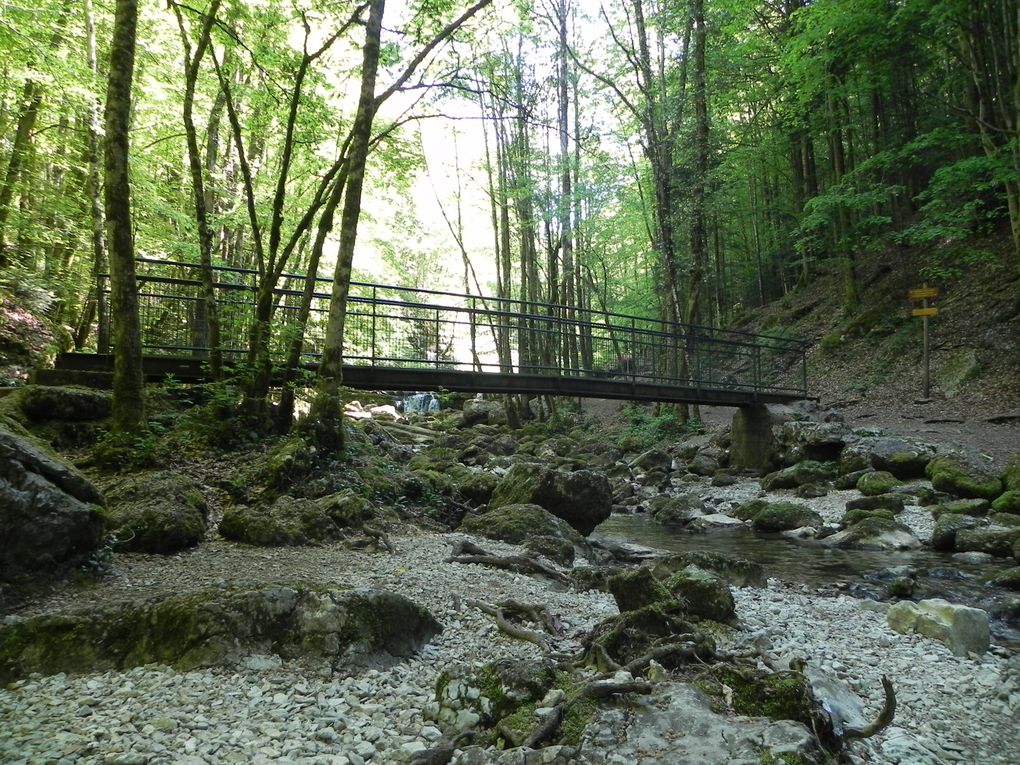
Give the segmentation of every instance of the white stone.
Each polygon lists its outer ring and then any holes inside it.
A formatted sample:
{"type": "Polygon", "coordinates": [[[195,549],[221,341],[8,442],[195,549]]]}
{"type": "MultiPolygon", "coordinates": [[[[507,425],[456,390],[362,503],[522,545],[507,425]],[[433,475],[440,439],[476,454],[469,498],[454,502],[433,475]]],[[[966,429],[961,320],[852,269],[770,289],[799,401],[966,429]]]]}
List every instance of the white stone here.
{"type": "Polygon", "coordinates": [[[988,614],[979,609],[953,604],[941,599],[931,599],[918,602],[902,601],[891,606],[887,614],[888,625],[895,631],[905,633],[913,631],[944,643],[958,656],[965,656],[969,653],[982,654],[986,652],[990,642],[988,614]]]}

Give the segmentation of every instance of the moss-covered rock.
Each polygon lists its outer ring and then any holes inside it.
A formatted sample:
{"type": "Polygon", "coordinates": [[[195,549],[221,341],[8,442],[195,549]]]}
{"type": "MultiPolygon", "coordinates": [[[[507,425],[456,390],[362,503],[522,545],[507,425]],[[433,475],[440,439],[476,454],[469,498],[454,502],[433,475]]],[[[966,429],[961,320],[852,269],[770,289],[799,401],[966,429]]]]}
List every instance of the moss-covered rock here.
{"type": "Polygon", "coordinates": [[[697,518],[701,517],[707,513],[706,505],[699,497],[693,494],[686,494],[674,497],[666,494],[661,494],[654,497],[648,504],[648,511],[654,521],[665,526],[685,526],[697,518]]]}
{"type": "Polygon", "coordinates": [[[820,527],[824,522],[818,513],[803,505],[786,502],[779,503],[769,503],[755,514],[752,521],[753,526],[756,530],[773,532],[790,530],[805,527],[820,527]]]}
{"type": "Polygon", "coordinates": [[[102,420],[110,416],[112,409],[112,397],[109,392],[77,387],[68,387],[29,385],[19,390],[17,394],[22,411],[32,420],[38,422],[55,420],[84,421],[102,420]]]}
{"type": "Polygon", "coordinates": [[[102,545],[104,533],[103,499],[96,487],[75,469],[30,438],[0,427],[0,537],[0,581],[9,581],[39,574],[55,574],[66,568],[82,564],[102,545]]]}
{"type": "Polygon", "coordinates": [[[857,510],[868,511],[884,510],[891,514],[901,513],[904,508],[905,504],[903,495],[897,494],[879,494],[877,495],[867,496],[848,501],[845,506],[847,511],[853,511],[857,510]]]}
{"type": "Polygon", "coordinates": [[[846,511],[840,522],[841,525],[845,527],[850,526],[870,518],[881,518],[891,521],[895,519],[894,514],[888,510],[880,509],[874,510],[852,509],[846,511]]]}
{"type": "Polygon", "coordinates": [[[579,533],[567,523],[540,506],[533,504],[513,504],[489,509],[483,513],[466,516],[459,527],[460,531],[503,541],[513,544],[522,544],[534,537],[552,537],[566,540],[572,544],[580,544],[583,540],[579,533]]]}
{"type": "Polygon", "coordinates": [[[1017,514],[1020,515],[1020,490],[1010,489],[1005,492],[992,503],[991,508],[996,512],[1017,514]]]}
{"type": "Polygon", "coordinates": [[[608,592],[608,580],[613,574],[613,569],[608,567],[579,565],[571,569],[570,574],[571,586],[576,592],[593,591],[608,592]]]}
{"type": "Polygon", "coordinates": [[[178,473],[167,471],[154,473],[132,474],[108,482],[105,487],[108,512],[108,526],[117,536],[117,547],[123,550],[167,554],[196,545],[204,537],[207,527],[208,509],[201,487],[191,479],[178,473]]]}
{"type": "Polygon", "coordinates": [[[918,441],[891,436],[865,436],[854,442],[847,445],[840,457],[840,472],[844,474],[862,470],[873,470],[886,471],[900,479],[918,478],[924,476],[925,468],[935,454],[933,447],[918,441]]]}
{"type": "Polygon", "coordinates": [[[690,615],[725,623],[731,622],[735,616],[735,602],[727,582],[716,574],[692,565],[673,575],[665,584],[666,589],[680,600],[686,611],[690,615]]]}
{"type": "Polygon", "coordinates": [[[813,724],[813,698],[809,684],[801,672],[787,672],[771,673],[753,668],[721,664],[712,668],[711,675],[714,680],[730,689],[733,709],[737,714],[755,717],[764,717],[774,720],[794,720],[811,728],[813,724]]]}
{"type": "Polygon", "coordinates": [[[669,590],[655,577],[650,569],[645,567],[641,567],[624,571],[609,578],[607,583],[609,591],[616,601],[618,608],[621,612],[638,610],[661,601],[669,601],[673,600],[669,590]]]}
{"type": "Polygon", "coordinates": [[[576,554],[574,545],[570,540],[560,536],[550,535],[539,535],[529,538],[524,544],[525,548],[531,552],[535,553],[563,566],[569,567],[573,564],[576,554]]]}
{"type": "Polygon", "coordinates": [[[313,469],[317,458],[316,450],[301,437],[295,436],[280,443],[267,454],[257,472],[256,480],[263,485],[276,489],[286,489],[305,476],[313,469]]]}
{"type": "Polygon", "coordinates": [[[873,515],[849,526],[845,529],[824,539],[822,543],[829,547],[891,550],[904,550],[920,548],[920,542],[909,528],[897,521],[873,515]]]}
{"type": "Polygon", "coordinates": [[[359,527],[376,515],[376,507],[371,501],[362,496],[349,491],[337,493],[315,500],[327,517],[340,528],[359,527]]]}
{"type": "Polygon", "coordinates": [[[838,473],[833,463],[804,460],[792,466],[769,474],[763,477],[761,483],[762,489],[769,491],[781,489],[791,489],[808,483],[823,483],[834,479],[838,473]]]}
{"type": "Polygon", "coordinates": [[[889,492],[894,488],[901,485],[901,481],[890,473],[885,471],[874,471],[863,474],[858,481],[856,489],[866,496],[875,496],[885,494],[889,492]]]}
{"type": "Polygon", "coordinates": [[[979,517],[986,515],[991,506],[987,499],[982,499],[973,498],[969,499],[959,499],[940,503],[933,508],[932,512],[935,517],[940,517],[944,514],[961,514],[979,517]]]}
{"type": "Polygon", "coordinates": [[[451,466],[457,464],[458,450],[453,448],[439,446],[435,446],[423,450],[415,454],[408,463],[408,468],[412,470],[432,470],[441,472],[451,466]]]}
{"type": "Polygon", "coordinates": [[[943,514],[937,519],[932,532],[931,544],[934,549],[942,551],[952,551],[956,549],[956,535],[962,530],[976,528],[980,523],[977,519],[971,516],[962,514],[943,514]]]}
{"type": "Polygon", "coordinates": [[[542,698],[555,681],[555,669],[551,664],[517,659],[502,659],[476,668],[464,665],[454,665],[442,672],[436,683],[435,700],[426,707],[424,714],[445,729],[458,732],[481,725],[489,727],[526,707],[532,713],[536,702],[542,698]]]}
{"type": "Polygon", "coordinates": [[[1020,528],[992,528],[983,528],[962,529],[957,533],[955,541],[955,550],[962,552],[980,552],[989,554],[999,557],[1012,557],[1014,544],[1020,540],[1020,528]]]}
{"type": "Polygon", "coordinates": [[[999,496],[1003,489],[1001,478],[978,460],[978,458],[960,453],[947,453],[938,455],[929,462],[926,468],[926,474],[936,489],[962,498],[982,498],[992,500],[999,496]]]}
{"type": "Polygon", "coordinates": [[[337,525],[316,501],[305,498],[296,498],[285,495],[280,497],[270,505],[245,506],[236,504],[225,511],[218,528],[223,538],[258,546],[290,546],[311,544],[338,539],[341,534],[337,525]]]}
{"type": "Polygon", "coordinates": [[[710,551],[686,551],[655,559],[649,564],[656,577],[665,581],[674,574],[692,565],[704,570],[712,572],[722,577],[734,586],[743,587],[765,587],[767,580],[764,567],[759,563],[743,559],[730,557],[710,551]]]}
{"type": "Polygon", "coordinates": [[[489,503],[500,478],[493,473],[484,471],[470,471],[465,475],[457,478],[456,487],[462,497],[476,506],[489,503]]]}
{"type": "Polygon", "coordinates": [[[1010,491],[1016,491],[1020,492],[1020,452],[1017,452],[1009,461],[1003,477],[1003,481],[1006,489],[1010,491]]]}
{"type": "Polygon", "coordinates": [[[1016,566],[1005,570],[996,575],[989,580],[989,584],[1009,590],[1020,591],[1020,566],[1016,566]]]}
{"type": "Polygon", "coordinates": [[[582,470],[570,472],[550,469],[541,465],[518,463],[502,477],[496,487],[489,504],[492,509],[515,504],[537,504],[566,521],[583,535],[590,534],[597,525],[610,516],[612,505],[612,492],[607,476],[596,471],[582,470]]]}
{"type": "Polygon", "coordinates": [[[93,610],[37,616],[0,626],[0,684],[34,671],[43,673],[107,671],[152,663],[168,664],[182,670],[233,664],[249,654],[277,653],[285,658],[326,660],[336,666],[356,654],[383,652],[396,656],[410,656],[443,628],[427,611],[399,594],[381,590],[310,589],[303,586],[270,585],[254,589],[211,590],[156,600],[115,605],[93,610]]]}

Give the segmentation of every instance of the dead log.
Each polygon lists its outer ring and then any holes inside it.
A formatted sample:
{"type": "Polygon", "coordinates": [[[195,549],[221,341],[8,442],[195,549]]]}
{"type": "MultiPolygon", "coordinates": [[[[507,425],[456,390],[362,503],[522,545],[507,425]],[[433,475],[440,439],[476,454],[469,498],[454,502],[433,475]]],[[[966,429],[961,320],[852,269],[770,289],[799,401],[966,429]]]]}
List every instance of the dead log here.
{"type": "Polygon", "coordinates": [[[474,607],[495,618],[497,626],[500,630],[511,637],[535,644],[545,652],[550,651],[550,644],[548,638],[541,634],[513,624],[508,621],[502,608],[485,603],[475,599],[468,599],[464,602],[470,607],[474,607]]]}

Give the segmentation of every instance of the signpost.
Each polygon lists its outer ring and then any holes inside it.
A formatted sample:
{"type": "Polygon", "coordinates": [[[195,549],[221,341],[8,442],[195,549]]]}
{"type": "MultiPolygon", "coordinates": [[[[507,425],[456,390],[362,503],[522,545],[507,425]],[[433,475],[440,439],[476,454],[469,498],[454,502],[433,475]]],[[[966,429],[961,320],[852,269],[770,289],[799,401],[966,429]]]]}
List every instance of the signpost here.
{"type": "Polygon", "coordinates": [[[912,317],[921,317],[923,324],[923,381],[924,399],[930,399],[930,353],[929,330],[929,318],[938,315],[938,308],[929,306],[927,301],[939,297],[939,287],[930,287],[925,284],[921,287],[908,290],[907,296],[910,301],[921,300],[923,305],[919,308],[913,308],[911,312],[912,317]]]}

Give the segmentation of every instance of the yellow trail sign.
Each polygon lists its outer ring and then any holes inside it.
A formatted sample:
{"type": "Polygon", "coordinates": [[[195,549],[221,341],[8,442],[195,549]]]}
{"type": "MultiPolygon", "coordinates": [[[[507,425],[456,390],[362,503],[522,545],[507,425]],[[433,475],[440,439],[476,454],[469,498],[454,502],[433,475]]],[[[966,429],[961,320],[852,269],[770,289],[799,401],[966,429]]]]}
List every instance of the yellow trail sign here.
{"type": "Polygon", "coordinates": [[[922,288],[916,288],[908,290],[908,299],[913,300],[933,299],[939,296],[939,287],[924,287],[922,288]]]}
{"type": "Polygon", "coordinates": [[[913,308],[911,313],[912,317],[933,317],[938,315],[938,308],[932,307],[925,308],[913,308]]]}

